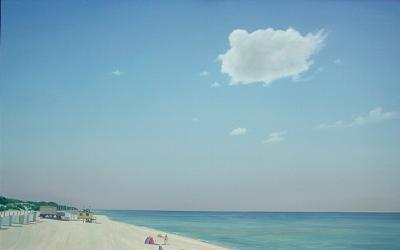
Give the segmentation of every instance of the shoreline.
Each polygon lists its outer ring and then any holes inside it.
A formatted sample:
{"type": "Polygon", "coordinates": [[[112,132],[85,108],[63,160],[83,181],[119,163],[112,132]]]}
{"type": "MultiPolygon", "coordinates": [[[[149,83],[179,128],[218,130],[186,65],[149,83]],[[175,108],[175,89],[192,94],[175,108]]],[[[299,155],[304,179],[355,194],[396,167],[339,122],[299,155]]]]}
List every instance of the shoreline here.
{"type": "MultiPolygon", "coordinates": [[[[178,238],[187,239],[200,242],[218,248],[212,248],[215,249],[219,249],[232,250],[232,248],[227,247],[229,246],[224,246],[223,244],[212,242],[206,240],[193,238],[189,236],[185,236],[178,233],[171,232],[167,232],[154,228],[132,224],[125,222],[111,219],[109,216],[102,214],[100,215],[96,215],[96,217],[99,216],[103,216],[112,221],[116,223],[121,223],[130,226],[148,231],[151,231],[163,234],[163,235],[168,234],[168,237],[172,236],[178,238]]],[[[163,246],[165,245],[160,244],[163,246]]]]}
{"type": "Polygon", "coordinates": [[[96,215],[97,223],[84,223],[81,221],[63,221],[48,219],[39,219],[36,223],[24,224],[15,224],[10,227],[3,227],[0,231],[0,240],[2,249],[61,249],[59,250],[75,249],[158,249],[160,244],[166,250],[170,250],[174,249],[181,250],[199,249],[210,250],[227,250],[229,248],[200,240],[167,232],[168,236],[168,244],[163,246],[164,238],[158,235],[165,235],[165,232],[156,229],[138,226],[124,222],[116,221],[111,219],[105,215],[96,215]],[[152,236],[157,244],[153,245],[143,244],[147,236],[152,236]]]}

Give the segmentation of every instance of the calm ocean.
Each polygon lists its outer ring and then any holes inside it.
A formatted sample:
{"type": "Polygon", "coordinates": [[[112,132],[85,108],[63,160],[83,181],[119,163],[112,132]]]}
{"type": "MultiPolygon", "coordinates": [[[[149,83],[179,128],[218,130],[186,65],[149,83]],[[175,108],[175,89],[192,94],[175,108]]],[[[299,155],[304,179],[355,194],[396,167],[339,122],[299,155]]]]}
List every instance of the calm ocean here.
{"type": "Polygon", "coordinates": [[[400,213],[302,213],[280,212],[204,212],[146,211],[98,210],[97,214],[103,214],[114,220],[157,229],[168,232],[230,247],[234,249],[380,249],[400,249],[400,213]]]}

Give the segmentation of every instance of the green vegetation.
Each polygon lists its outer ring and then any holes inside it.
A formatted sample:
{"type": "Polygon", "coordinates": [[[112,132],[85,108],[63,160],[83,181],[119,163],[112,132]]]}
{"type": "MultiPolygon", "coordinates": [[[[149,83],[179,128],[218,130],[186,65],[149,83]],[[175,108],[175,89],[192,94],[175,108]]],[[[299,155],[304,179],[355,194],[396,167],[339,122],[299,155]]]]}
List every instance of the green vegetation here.
{"type": "Polygon", "coordinates": [[[24,201],[16,199],[7,198],[3,196],[0,196],[0,211],[13,210],[28,210],[39,211],[40,207],[45,205],[52,206],[56,206],[65,210],[76,209],[76,208],[68,206],[58,204],[54,202],[38,201],[24,201]]]}

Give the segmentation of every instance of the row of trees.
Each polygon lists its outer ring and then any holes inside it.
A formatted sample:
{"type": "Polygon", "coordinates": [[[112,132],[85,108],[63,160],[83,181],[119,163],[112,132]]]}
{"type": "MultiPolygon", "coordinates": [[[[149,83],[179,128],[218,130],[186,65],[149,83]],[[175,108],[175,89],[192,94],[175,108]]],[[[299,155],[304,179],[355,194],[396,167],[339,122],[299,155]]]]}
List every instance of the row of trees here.
{"type": "MultiPolygon", "coordinates": [[[[54,202],[38,201],[24,201],[16,199],[7,198],[3,196],[0,196],[0,211],[13,210],[28,210],[39,211],[40,207],[40,206],[44,206],[46,205],[51,206],[55,206],[60,207],[60,205],[54,202]]],[[[68,209],[76,209],[76,208],[63,205],[63,208],[68,209]]]]}

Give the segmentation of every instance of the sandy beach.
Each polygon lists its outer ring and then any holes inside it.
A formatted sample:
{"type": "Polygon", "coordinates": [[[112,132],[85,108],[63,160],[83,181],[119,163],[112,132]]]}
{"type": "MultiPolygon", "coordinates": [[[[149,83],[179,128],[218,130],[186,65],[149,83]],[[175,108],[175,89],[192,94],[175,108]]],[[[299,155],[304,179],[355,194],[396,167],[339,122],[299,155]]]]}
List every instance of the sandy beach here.
{"type": "MultiPolygon", "coordinates": [[[[40,219],[37,223],[23,225],[15,224],[11,227],[0,230],[0,248],[5,250],[18,249],[66,249],[97,249],[159,249],[159,245],[147,245],[143,243],[147,236],[152,236],[157,244],[164,244],[163,237],[158,237],[159,234],[165,234],[164,232],[142,227],[135,226],[125,223],[112,221],[107,216],[97,215],[97,223],[84,223],[81,221],[62,221],[46,219],[40,219]]],[[[228,249],[222,247],[209,244],[201,241],[172,234],[168,234],[168,245],[163,245],[164,250],[180,249],[191,250],[208,249],[228,249]]]]}

